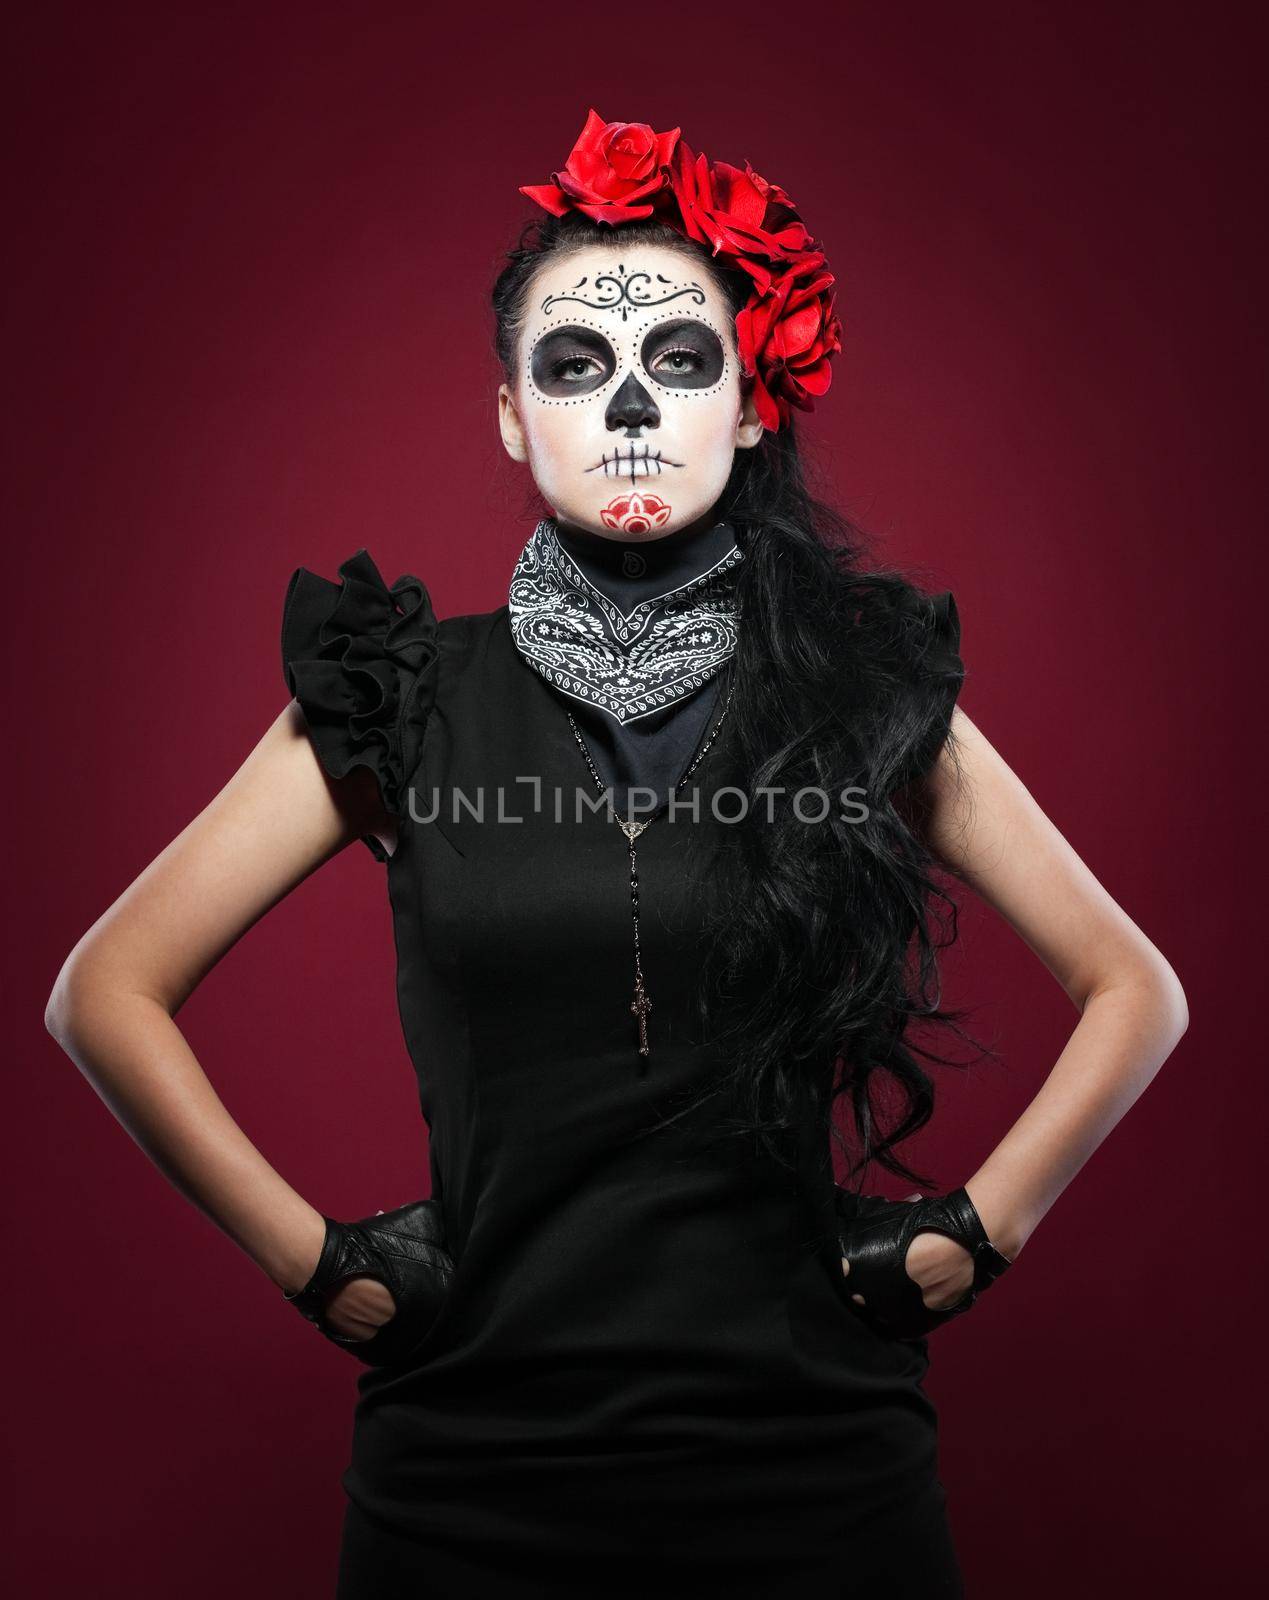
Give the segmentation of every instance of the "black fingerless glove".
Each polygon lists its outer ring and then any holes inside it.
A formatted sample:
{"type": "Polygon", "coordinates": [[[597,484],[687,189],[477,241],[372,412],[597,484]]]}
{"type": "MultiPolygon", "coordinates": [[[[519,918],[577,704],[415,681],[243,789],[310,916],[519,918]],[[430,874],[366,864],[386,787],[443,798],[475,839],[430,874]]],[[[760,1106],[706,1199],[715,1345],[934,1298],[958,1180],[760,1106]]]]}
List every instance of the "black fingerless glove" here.
{"type": "Polygon", "coordinates": [[[885,1331],[900,1339],[917,1339],[973,1306],[980,1292],[991,1285],[1012,1263],[991,1242],[967,1191],[962,1186],[943,1197],[929,1197],[916,1201],[893,1201],[877,1195],[859,1195],[837,1186],[840,1252],[851,1268],[842,1278],[848,1294],[863,1294],[865,1304],[855,1309],[879,1323],[885,1331]],[[949,1307],[934,1309],[925,1307],[921,1287],[906,1271],[905,1258],[913,1238],[921,1231],[935,1231],[958,1242],[974,1257],[974,1281],[964,1297],[949,1307]]]}
{"type": "Polygon", "coordinates": [[[347,1224],[325,1216],[326,1231],[322,1251],[312,1277],[302,1289],[283,1296],[328,1339],[372,1366],[395,1364],[407,1358],[425,1337],[443,1306],[455,1265],[445,1248],[442,1210],[437,1200],[423,1200],[347,1224]],[[324,1309],[331,1292],[346,1280],[359,1276],[372,1277],[387,1286],[398,1309],[369,1339],[352,1339],[336,1332],[325,1321],[324,1309]]]}

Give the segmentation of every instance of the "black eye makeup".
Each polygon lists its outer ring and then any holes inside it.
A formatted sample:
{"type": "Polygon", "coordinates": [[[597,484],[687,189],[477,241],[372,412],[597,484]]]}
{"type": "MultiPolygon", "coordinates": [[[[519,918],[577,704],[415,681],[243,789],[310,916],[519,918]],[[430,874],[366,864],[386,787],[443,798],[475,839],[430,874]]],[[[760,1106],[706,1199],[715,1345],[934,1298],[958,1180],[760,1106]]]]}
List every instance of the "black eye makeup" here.
{"type": "MultiPolygon", "coordinates": [[[[608,384],[618,370],[619,357],[606,337],[596,329],[579,323],[550,328],[533,347],[529,360],[530,381],[542,397],[565,402],[583,398],[608,384]]],[[[693,317],[673,318],[652,327],[642,339],[638,358],[648,378],[663,388],[682,390],[709,390],[718,384],[726,372],[726,356],[722,339],[705,323],[693,317]]]]}
{"type": "Polygon", "coordinates": [[[724,374],[725,352],[722,342],[713,330],[697,319],[681,318],[659,324],[651,329],[643,340],[640,359],[646,371],[660,385],[675,388],[700,389],[713,387],[724,374]]]}
{"type": "Polygon", "coordinates": [[[604,385],[616,371],[616,356],[609,342],[599,332],[580,326],[565,326],[548,330],[534,347],[530,361],[530,371],[533,383],[542,394],[554,397],[567,397],[584,395],[604,385]]]}

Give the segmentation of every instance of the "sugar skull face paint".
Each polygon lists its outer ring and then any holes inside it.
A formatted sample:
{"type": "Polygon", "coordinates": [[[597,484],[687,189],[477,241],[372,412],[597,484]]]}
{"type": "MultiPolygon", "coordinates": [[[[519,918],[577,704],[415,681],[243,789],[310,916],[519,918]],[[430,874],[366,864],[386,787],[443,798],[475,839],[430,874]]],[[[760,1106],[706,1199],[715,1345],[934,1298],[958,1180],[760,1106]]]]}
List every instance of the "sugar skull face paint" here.
{"type": "Polygon", "coordinates": [[[536,483],[561,524],[623,538],[654,537],[709,517],[727,482],[736,449],[755,445],[763,432],[751,403],[743,395],[730,307],[707,273],[682,253],[654,246],[619,250],[596,246],[544,267],[534,279],[520,341],[520,362],[515,384],[500,387],[500,421],[504,442],[512,458],[528,462],[536,483]]]}

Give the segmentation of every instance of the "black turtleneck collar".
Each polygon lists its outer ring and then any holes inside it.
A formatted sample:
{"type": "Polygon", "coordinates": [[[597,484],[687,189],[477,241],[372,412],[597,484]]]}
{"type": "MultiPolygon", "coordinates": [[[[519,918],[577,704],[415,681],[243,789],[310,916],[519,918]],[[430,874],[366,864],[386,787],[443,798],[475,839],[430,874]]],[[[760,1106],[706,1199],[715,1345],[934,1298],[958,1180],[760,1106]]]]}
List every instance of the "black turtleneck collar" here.
{"type": "Polygon", "coordinates": [[[680,529],[660,537],[635,540],[614,538],[553,524],[560,543],[589,580],[612,600],[622,602],[624,610],[689,583],[718,564],[738,544],[732,524],[722,519],[710,525],[680,529]]]}

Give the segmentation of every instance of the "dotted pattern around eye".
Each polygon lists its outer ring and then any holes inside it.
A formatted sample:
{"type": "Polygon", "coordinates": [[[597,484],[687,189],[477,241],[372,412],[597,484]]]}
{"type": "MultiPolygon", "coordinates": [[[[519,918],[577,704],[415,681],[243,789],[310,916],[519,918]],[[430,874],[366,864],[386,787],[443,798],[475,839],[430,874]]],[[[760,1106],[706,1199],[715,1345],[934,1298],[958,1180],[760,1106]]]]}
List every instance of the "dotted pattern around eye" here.
{"type": "Polygon", "coordinates": [[[718,336],[724,352],[723,368],[717,383],[707,388],[689,389],[660,383],[638,360],[638,353],[648,332],[660,324],[683,320],[681,311],[670,316],[652,317],[632,322],[622,330],[622,341],[628,336],[632,337],[634,357],[626,363],[619,359],[614,374],[603,384],[575,398],[561,398],[544,395],[532,380],[532,355],[538,344],[559,327],[572,325],[590,328],[604,335],[620,356],[619,341],[612,339],[611,327],[585,317],[571,315],[544,328],[528,354],[524,374],[525,384],[540,404],[566,407],[587,404],[601,398],[620,383],[628,372],[637,367],[641,382],[646,381],[667,398],[686,400],[705,398],[715,394],[726,385],[732,368],[732,359],[727,346],[727,337],[710,317],[694,311],[692,320],[701,321],[718,336]]]}

